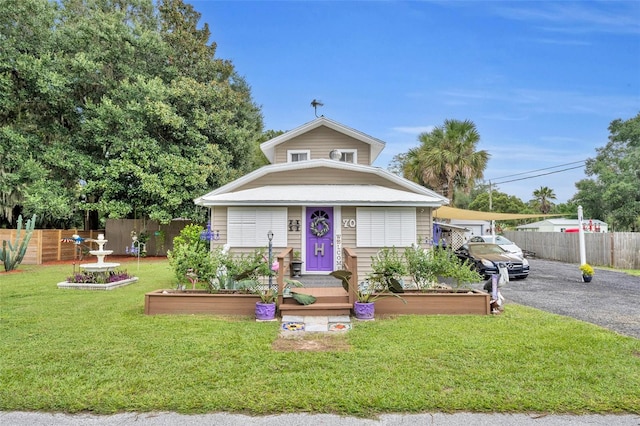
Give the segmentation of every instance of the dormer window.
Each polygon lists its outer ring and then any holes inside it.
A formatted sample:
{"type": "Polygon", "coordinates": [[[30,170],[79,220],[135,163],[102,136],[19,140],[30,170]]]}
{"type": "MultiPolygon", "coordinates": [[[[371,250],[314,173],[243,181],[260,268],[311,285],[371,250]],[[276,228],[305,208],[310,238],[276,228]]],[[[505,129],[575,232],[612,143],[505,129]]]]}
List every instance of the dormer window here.
{"type": "Polygon", "coordinates": [[[287,151],[288,158],[288,162],[290,162],[305,161],[310,159],[310,150],[291,150],[287,151]]]}
{"type": "Polygon", "coordinates": [[[351,150],[340,149],[340,153],[341,151],[341,156],[340,161],[345,162],[352,163],[356,163],[357,161],[357,152],[355,149],[351,150]]]}
{"type": "Polygon", "coordinates": [[[338,161],[352,163],[357,163],[357,150],[353,149],[332,149],[329,154],[329,158],[335,161],[338,161]]]}

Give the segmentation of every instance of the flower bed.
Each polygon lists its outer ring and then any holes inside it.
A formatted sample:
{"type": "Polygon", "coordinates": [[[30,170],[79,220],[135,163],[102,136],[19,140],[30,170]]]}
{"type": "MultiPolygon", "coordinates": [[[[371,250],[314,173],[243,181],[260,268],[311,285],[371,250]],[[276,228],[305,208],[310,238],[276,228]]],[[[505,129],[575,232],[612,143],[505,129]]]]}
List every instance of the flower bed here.
{"type": "Polygon", "coordinates": [[[68,289],[91,290],[110,290],[128,285],[138,281],[138,277],[132,277],[127,279],[106,283],[101,284],[95,283],[83,283],[61,282],[57,284],[57,288],[68,289]]]}
{"type": "Polygon", "coordinates": [[[73,274],[66,281],[57,284],[58,288],[69,289],[94,290],[109,290],[120,287],[125,286],[138,281],[138,278],[132,276],[125,271],[91,272],[84,271],[73,274]]]}

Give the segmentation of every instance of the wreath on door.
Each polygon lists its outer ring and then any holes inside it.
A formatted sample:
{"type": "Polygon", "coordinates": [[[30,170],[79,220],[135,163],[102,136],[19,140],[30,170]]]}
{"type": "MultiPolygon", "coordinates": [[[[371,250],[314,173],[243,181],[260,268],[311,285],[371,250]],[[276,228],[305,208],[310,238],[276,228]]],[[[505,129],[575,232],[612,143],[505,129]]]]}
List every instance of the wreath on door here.
{"type": "Polygon", "coordinates": [[[329,228],[328,217],[327,213],[323,211],[316,211],[311,215],[311,219],[310,230],[313,235],[317,237],[323,237],[329,232],[329,228]]]}

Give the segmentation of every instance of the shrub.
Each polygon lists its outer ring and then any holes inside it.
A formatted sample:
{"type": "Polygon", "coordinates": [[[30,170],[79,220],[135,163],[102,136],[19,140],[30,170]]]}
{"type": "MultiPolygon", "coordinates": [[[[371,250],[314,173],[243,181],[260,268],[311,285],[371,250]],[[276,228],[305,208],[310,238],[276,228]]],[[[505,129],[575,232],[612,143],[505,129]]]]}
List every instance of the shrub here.
{"type": "Polygon", "coordinates": [[[594,269],[587,263],[580,265],[580,269],[583,275],[586,276],[593,276],[594,274],[594,269]]]}
{"type": "Polygon", "coordinates": [[[423,290],[434,286],[438,281],[439,277],[446,278],[452,278],[455,282],[455,287],[461,287],[463,283],[469,283],[482,281],[482,277],[466,262],[462,263],[455,253],[451,250],[437,246],[427,250],[416,245],[405,250],[405,258],[407,262],[408,272],[412,277],[417,288],[423,290]]]}
{"type": "Polygon", "coordinates": [[[192,283],[205,282],[207,286],[210,281],[216,277],[217,270],[220,266],[220,259],[212,256],[207,242],[200,239],[200,234],[204,228],[198,225],[190,224],[185,227],[173,240],[173,249],[167,252],[167,257],[171,266],[174,270],[178,283],[178,288],[185,288],[188,283],[192,283]]]}

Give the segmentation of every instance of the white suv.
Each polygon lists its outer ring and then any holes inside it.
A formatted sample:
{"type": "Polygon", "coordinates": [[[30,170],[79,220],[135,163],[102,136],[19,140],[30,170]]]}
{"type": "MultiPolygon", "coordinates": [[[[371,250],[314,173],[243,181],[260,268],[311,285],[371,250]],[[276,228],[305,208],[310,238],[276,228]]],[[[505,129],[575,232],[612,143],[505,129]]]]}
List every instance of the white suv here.
{"type": "Polygon", "coordinates": [[[502,247],[506,251],[514,254],[522,258],[524,257],[522,250],[518,246],[508,239],[502,236],[498,235],[485,235],[481,236],[473,236],[468,242],[479,242],[494,243],[502,247]]]}

